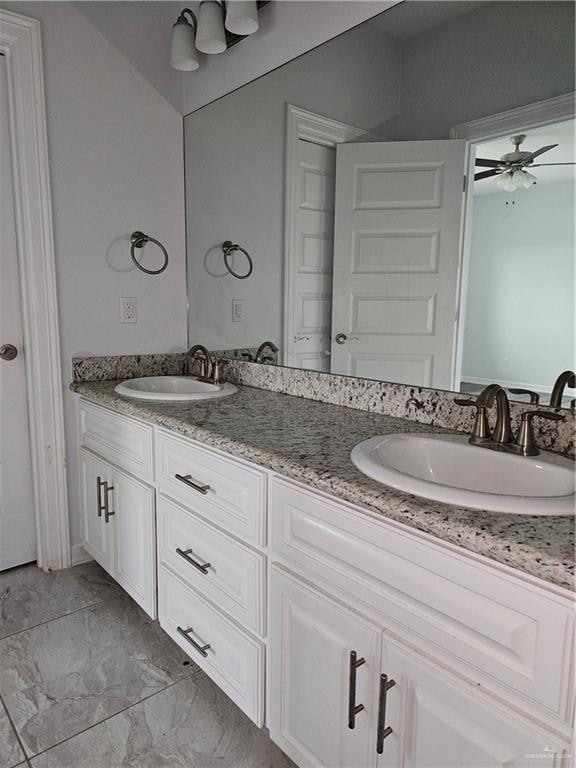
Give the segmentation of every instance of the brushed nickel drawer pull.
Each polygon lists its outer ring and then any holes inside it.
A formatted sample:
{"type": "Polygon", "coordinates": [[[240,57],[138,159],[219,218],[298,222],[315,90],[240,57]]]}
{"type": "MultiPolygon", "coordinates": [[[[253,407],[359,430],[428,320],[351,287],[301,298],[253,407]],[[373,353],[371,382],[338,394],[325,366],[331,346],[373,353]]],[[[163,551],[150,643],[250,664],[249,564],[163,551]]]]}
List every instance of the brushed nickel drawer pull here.
{"type": "Polygon", "coordinates": [[[198,484],[191,480],[191,475],[183,475],[176,473],[175,478],[189,487],[205,495],[207,494],[210,489],[209,485],[198,484]]]}
{"type": "Polygon", "coordinates": [[[211,567],[211,563],[208,562],[203,564],[198,562],[193,558],[189,555],[194,551],[191,549],[182,550],[181,548],[176,548],[176,553],[180,555],[187,562],[202,573],[206,575],[208,573],[208,569],[211,567]]]}
{"type": "Polygon", "coordinates": [[[102,487],[106,484],[102,480],[100,476],[97,476],[97,516],[100,517],[102,516],[102,512],[105,510],[105,506],[102,502],[102,487]]]}
{"type": "Polygon", "coordinates": [[[104,485],[104,507],[105,523],[108,523],[111,516],[115,515],[115,511],[111,511],[109,507],[109,500],[108,493],[114,490],[114,486],[109,486],[107,482],[102,485],[104,485]]]}
{"type": "Polygon", "coordinates": [[[351,730],[355,728],[355,719],[357,714],[365,709],[364,704],[356,704],[356,669],[366,663],[363,657],[358,660],[356,651],[351,651],[350,654],[349,679],[349,695],[348,718],[348,726],[351,730]]]}
{"type": "Polygon", "coordinates": [[[204,657],[208,657],[207,650],[210,648],[210,644],[201,645],[195,642],[195,640],[189,636],[193,632],[193,628],[189,628],[185,630],[178,626],[177,627],[177,632],[182,636],[204,657]]]}
{"type": "Polygon", "coordinates": [[[384,750],[384,741],[394,730],[390,727],[386,727],[386,712],[387,694],[388,690],[395,686],[395,682],[393,679],[389,680],[386,674],[381,674],[380,679],[379,702],[379,707],[377,733],[377,746],[376,750],[378,754],[382,754],[384,750]]]}

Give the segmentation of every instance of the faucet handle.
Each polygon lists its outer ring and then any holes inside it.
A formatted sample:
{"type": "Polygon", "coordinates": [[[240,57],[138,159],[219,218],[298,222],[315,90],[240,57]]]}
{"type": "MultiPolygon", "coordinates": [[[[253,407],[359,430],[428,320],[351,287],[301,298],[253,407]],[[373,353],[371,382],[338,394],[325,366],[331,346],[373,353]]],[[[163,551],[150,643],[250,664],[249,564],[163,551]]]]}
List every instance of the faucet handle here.
{"type": "Polygon", "coordinates": [[[553,412],[541,411],[529,411],[522,414],[520,427],[516,441],[516,445],[520,448],[520,452],[524,455],[529,456],[539,455],[540,451],[536,445],[532,423],[533,417],[538,417],[555,421],[566,421],[564,416],[553,412]]]}
{"type": "Polygon", "coordinates": [[[529,395],[530,399],[529,402],[533,405],[538,405],[539,403],[540,397],[539,393],[534,392],[530,390],[521,388],[510,388],[509,391],[511,394],[520,395],[524,394],[529,395]]]}
{"type": "Polygon", "coordinates": [[[479,405],[477,401],[473,400],[456,398],[454,402],[459,406],[468,407],[475,407],[477,410],[475,422],[471,437],[471,442],[477,442],[489,439],[490,435],[487,417],[487,408],[483,405],[479,405]]]}

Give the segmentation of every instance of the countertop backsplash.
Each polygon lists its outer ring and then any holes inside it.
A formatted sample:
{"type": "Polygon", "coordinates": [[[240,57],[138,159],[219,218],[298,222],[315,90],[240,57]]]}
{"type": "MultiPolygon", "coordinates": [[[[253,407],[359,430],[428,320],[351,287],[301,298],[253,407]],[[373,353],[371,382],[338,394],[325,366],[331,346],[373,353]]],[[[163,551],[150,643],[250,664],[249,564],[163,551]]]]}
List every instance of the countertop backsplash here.
{"type": "MultiPolygon", "coordinates": [[[[473,431],[474,410],[455,405],[456,393],[447,391],[277,366],[237,360],[222,360],[225,379],[229,382],[351,408],[415,421],[443,428],[467,432],[473,431]]],[[[103,381],[145,376],[194,374],[199,371],[199,361],[191,364],[186,352],[175,353],[75,358],[72,362],[74,382],[103,381]]],[[[564,409],[565,422],[556,422],[540,419],[533,422],[538,447],[574,457],[575,453],[575,425],[574,412],[564,409]]],[[[521,414],[529,410],[556,410],[545,406],[511,402],[512,429],[518,429],[521,414]]]]}

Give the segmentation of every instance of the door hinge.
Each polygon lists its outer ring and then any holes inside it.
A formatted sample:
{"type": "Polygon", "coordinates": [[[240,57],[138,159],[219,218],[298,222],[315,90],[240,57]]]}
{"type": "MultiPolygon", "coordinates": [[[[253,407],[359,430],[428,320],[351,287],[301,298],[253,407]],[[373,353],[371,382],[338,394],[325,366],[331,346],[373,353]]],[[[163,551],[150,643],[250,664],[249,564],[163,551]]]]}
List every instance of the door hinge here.
{"type": "Polygon", "coordinates": [[[464,175],[463,178],[463,192],[465,192],[467,188],[467,175],[464,175]]]}

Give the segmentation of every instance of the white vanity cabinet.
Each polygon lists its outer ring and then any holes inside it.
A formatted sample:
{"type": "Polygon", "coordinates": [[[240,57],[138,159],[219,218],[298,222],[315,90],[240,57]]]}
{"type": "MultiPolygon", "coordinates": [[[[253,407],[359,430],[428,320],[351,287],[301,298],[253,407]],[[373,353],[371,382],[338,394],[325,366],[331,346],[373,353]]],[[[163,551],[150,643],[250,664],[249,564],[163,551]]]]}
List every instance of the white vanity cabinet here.
{"type": "Polygon", "coordinates": [[[110,412],[93,404],[80,401],[78,412],[79,440],[80,494],[84,527],[84,548],[126,591],[152,618],[156,618],[155,491],[149,482],[152,476],[152,429],[146,425],[110,412]],[[143,478],[135,477],[128,471],[137,471],[143,478]]]}
{"type": "Polygon", "coordinates": [[[523,577],[430,541],[427,537],[378,520],[357,508],[276,477],[270,493],[270,526],[269,723],[272,738],[299,766],[310,768],[478,768],[533,765],[559,766],[569,747],[574,704],[571,668],[573,649],[573,611],[569,601],[523,577]]]}
{"type": "Polygon", "coordinates": [[[507,768],[536,765],[557,768],[567,765],[574,718],[574,616],[572,595],[562,589],[305,486],[213,448],[79,399],[81,487],[86,549],[165,630],[258,726],[268,725],[272,739],[302,768],[507,768]]]}

